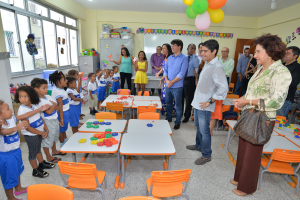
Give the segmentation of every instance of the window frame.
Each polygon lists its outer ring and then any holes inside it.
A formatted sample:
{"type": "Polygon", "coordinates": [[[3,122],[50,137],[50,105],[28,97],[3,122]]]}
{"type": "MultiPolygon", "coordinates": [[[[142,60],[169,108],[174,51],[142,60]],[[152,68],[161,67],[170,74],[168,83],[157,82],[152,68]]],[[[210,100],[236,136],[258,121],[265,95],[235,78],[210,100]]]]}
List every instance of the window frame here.
{"type": "Polygon", "coordinates": [[[71,68],[78,66],[78,63],[72,63],[72,56],[71,58],[72,47],[70,41],[70,30],[76,31],[77,37],[77,60],[79,60],[79,42],[78,31],[79,33],[78,26],[78,19],[75,18],[66,13],[64,13],[52,7],[43,4],[39,2],[34,0],[29,0],[32,2],[44,7],[48,9],[48,17],[43,16],[40,14],[35,13],[28,10],[28,0],[23,0],[24,5],[24,9],[0,1],[0,9],[8,10],[14,13],[15,19],[16,32],[18,41],[15,43],[19,45],[20,53],[20,58],[22,69],[22,71],[18,72],[12,72],[12,78],[31,75],[42,73],[44,70],[55,69],[61,70],[71,68]],[[36,68],[35,59],[33,55],[34,69],[29,71],[25,71],[23,56],[22,46],[22,42],[20,38],[19,26],[17,16],[18,14],[24,16],[28,18],[29,28],[31,33],[31,23],[30,18],[34,18],[40,21],[41,26],[41,33],[42,37],[41,38],[43,42],[42,44],[45,63],[45,68],[41,69],[36,68]],[[60,66],[59,58],[59,54],[56,41],[52,41],[56,43],[57,63],[57,68],[47,68],[47,58],[46,53],[44,33],[43,20],[54,23],[55,31],[55,38],[57,41],[57,30],[56,26],[58,25],[66,28],[66,34],[68,34],[69,49],[70,65],[60,66]],[[50,10],[58,13],[63,15],[64,19],[64,23],[54,20],[50,18],[50,10]],[[68,17],[75,20],[76,25],[75,27],[71,25],[66,24],[66,17],[68,17]]]}

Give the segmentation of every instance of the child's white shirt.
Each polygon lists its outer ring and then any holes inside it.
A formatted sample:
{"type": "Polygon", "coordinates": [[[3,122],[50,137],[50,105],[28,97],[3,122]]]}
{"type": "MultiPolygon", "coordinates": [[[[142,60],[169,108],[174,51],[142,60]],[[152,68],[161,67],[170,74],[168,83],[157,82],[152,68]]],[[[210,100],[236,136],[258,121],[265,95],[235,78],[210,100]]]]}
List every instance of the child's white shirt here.
{"type": "Polygon", "coordinates": [[[90,80],[88,86],[88,91],[91,91],[93,93],[91,94],[96,94],[97,92],[97,87],[96,82],[93,82],[93,84],[90,80]]]}
{"type": "MultiPolygon", "coordinates": [[[[48,104],[52,106],[53,104],[50,102],[52,101],[56,103],[57,104],[56,100],[51,97],[52,96],[46,95],[45,94],[45,98],[41,98],[40,96],[40,102],[38,106],[41,107],[43,105],[44,105],[48,104]]],[[[49,120],[53,119],[57,119],[58,118],[58,114],[57,110],[54,110],[50,115],[45,112],[45,111],[41,113],[42,118],[45,119],[49,120]]]]}
{"type": "Polygon", "coordinates": [[[117,80],[120,78],[120,74],[117,72],[116,74],[115,72],[113,76],[112,79],[117,80]]]}
{"type": "MultiPolygon", "coordinates": [[[[20,140],[18,131],[17,131],[7,135],[0,135],[0,152],[8,152],[19,148],[20,144],[20,140]]],[[[16,124],[17,120],[15,116],[12,116],[12,118],[7,120],[5,120],[7,124],[7,126],[3,124],[2,127],[2,129],[8,129],[16,127],[16,124]]]]}
{"type": "Polygon", "coordinates": [[[105,87],[107,84],[107,77],[105,80],[104,76],[104,75],[99,78],[97,84],[98,82],[98,87],[105,87]]]}
{"type": "Polygon", "coordinates": [[[68,95],[69,100],[69,104],[72,105],[79,105],[80,103],[80,101],[74,101],[69,95],[69,94],[73,94],[75,98],[81,98],[80,94],[78,93],[76,89],[73,89],[67,88],[67,91],[66,91],[68,95]]]}
{"type": "Polygon", "coordinates": [[[69,101],[67,92],[63,89],[55,87],[52,91],[52,97],[56,100],[61,97],[62,97],[63,107],[63,111],[65,111],[69,110],[69,101]]]}

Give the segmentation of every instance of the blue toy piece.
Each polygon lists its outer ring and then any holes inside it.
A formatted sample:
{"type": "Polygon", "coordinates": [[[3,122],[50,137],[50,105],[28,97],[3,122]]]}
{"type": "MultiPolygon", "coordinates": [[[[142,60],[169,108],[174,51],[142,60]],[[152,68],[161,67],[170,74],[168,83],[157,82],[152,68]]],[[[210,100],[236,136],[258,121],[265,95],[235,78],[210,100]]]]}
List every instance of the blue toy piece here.
{"type": "Polygon", "coordinates": [[[106,122],[106,125],[111,125],[111,122],[106,122]]]}
{"type": "Polygon", "coordinates": [[[105,125],[107,123],[104,122],[100,122],[100,125],[105,125]]]}
{"type": "Polygon", "coordinates": [[[93,124],[96,125],[100,123],[98,121],[94,121],[93,124]]]}
{"type": "Polygon", "coordinates": [[[149,123],[146,125],[149,127],[153,127],[153,124],[149,123]]]}
{"type": "Polygon", "coordinates": [[[118,136],[118,134],[119,133],[116,132],[112,133],[112,136],[118,136]]]}
{"type": "Polygon", "coordinates": [[[282,127],[284,125],[280,123],[279,126],[280,127],[282,127]]]}
{"type": "Polygon", "coordinates": [[[300,138],[298,135],[295,135],[295,138],[300,138]]]}

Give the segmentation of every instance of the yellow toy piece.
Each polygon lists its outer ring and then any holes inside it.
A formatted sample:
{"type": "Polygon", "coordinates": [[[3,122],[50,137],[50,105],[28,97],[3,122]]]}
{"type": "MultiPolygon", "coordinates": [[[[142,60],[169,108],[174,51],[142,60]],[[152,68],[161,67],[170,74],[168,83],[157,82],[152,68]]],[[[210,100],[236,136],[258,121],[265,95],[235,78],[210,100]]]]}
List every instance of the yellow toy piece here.
{"type": "Polygon", "coordinates": [[[293,128],[293,124],[290,124],[290,127],[293,128]]]}
{"type": "Polygon", "coordinates": [[[91,143],[93,145],[95,145],[100,141],[96,140],[92,140],[91,143]]]}
{"type": "Polygon", "coordinates": [[[98,122],[104,122],[104,120],[103,119],[99,119],[98,122]]]}
{"type": "Polygon", "coordinates": [[[107,139],[105,138],[103,138],[98,141],[102,142],[107,139]]]}
{"type": "Polygon", "coordinates": [[[81,139],[77,142],[81,143],[85,143],[87,140],[85,139],[81,139]]]}

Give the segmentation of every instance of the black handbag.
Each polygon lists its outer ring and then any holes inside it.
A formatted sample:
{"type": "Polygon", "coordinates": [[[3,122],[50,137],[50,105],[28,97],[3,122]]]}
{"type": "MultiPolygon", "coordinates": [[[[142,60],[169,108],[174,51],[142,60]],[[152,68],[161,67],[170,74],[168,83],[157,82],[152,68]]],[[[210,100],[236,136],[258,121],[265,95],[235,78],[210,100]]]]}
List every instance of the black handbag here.
{"type": "Polygon", "coordinates": [[[273,131],[273,127],[271,122],[267,115],[265,113],[265,107],[264,100],[260,98],[260,109],[256,110],[255,108],[244,110],[241,115],[234,127],[234,129],[235,133],[244,139],[253,144],[260,145],[266,144],[270,139],[271,135],[273,131]],[[261,106],[262,108],[263,106],[263,111],[261,111],[261,106]]]}

